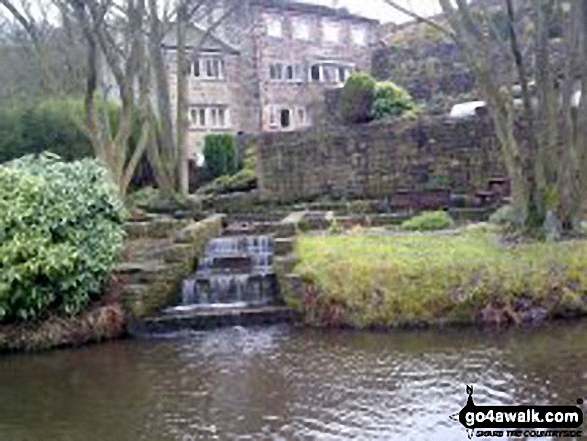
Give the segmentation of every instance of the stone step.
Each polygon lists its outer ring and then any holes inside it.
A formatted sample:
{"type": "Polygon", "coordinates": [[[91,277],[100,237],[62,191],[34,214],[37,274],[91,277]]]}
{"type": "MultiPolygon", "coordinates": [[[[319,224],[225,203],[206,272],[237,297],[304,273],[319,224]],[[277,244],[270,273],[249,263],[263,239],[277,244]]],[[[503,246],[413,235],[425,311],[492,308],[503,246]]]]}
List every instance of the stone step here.
{"type": "Polygon", "coordinates": [[[244,222],[238,222],[228,226],[222,233],[225,236],[260,235],[271,235],[277,238],[286,238],[295,236],[296,232],[296,224],[292,223],[272,222],[254,222],[250,223],[244,222]]]}
{"type": "Polygon", "coordinates": [[[276,238],[274,241],[274,254],[277,256],[282,256],[290,254],[294,252],[295,244],[295,239],[291,238],[276,238]]]}
{"type": "Polygon", "coordinates": [[[178,220],[166,217],[162,217],[149,221],[127,222],[124,227],[129,239],[149,238],[154,239],[162,239],[170,237],[173,232],[184,227],[190,223],[190,220],[178,220]]]}
{"type": "Polygon", "coordinates": [[[297,313],[295,309],[281,306],[265,306],[261,307],[220,308],[206,309],[196,309],[152,318],[148,318],[130,323],[129,332],[135,335],[142,335],[175,332],[188,329],[201,330],[232,326],[255,326],[282,323],[293,323],[297,318],[297,313]]]}
{"type": "Polygon", "coordinates": [[[274,263],[273,267],[274,267],[276,273],[281,274],[288,274],[292,272],[299,261],[293,254],[289,254],[284,256],[276,256],[274,259],[274,263]]]}
{"type": "Polygon", "coordinates": [[[125,284],[141,284],[159,282],[175,281],[182,276],[185,271],[185,264],[172,264],[157,260],[150,261],[136,262],[126,262],[118,264],[114,270],[114,275],[121,278],[125,284]]]}

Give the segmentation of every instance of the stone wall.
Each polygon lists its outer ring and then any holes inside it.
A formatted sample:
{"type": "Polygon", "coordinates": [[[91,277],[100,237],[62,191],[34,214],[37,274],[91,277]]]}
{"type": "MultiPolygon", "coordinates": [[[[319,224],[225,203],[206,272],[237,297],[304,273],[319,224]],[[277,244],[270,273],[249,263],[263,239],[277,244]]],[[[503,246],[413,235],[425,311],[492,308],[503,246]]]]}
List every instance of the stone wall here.
{"type": "Polygon", "coordinates": [[[461,121],[438,118],[424,118],[419,120],[409,120],[385,122],[354,126],[341,126],[286,133],[266,133],[247,140],[257,144],[259,185],[264,198],[288,201],[306,199],[325,194],[337,197],[383,197],[398,189],[415,189],[449,187],[457,192],[469,193],[486,188],[488,178],[505,175],[498,144],[489,121],[482,119],[461,121]]]}
{"type": "Polygon", "coordinates": [[[116,267],[115,276],[120,288],[124,305],[131,317],[143,317],[153,315],[163,308],[174,304],[177,300],[181,281],[189,276],[195,269],[195,263],[203,253],[207,242],[222,233],[223,223],[223,215],[214,215],[198,222],[192,221],[179,221],[171,219],[142,222],[130,222],[126,225],[127,237],[124,261],[116,267]]]}

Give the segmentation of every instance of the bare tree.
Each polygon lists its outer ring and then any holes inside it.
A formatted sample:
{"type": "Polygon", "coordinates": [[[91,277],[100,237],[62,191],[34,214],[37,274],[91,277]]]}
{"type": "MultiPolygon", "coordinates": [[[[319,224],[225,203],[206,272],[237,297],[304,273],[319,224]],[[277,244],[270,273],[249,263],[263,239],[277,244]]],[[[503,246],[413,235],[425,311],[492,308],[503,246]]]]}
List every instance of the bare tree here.
{"type": "Polygon", "coordinates": [[[441,31],[457,44],[488,106],[496,134],[501,144],[504,161],[512,184],[512,199],[519,223],[526,232],[538,231],[546,224],[550,224],[550,234],[558,236],[561,229],[568,231],[574,229],[580,217],[587,183],[587,100],[581,100],[578,109],[574,109],[573,96],[577,97],[575,83],[580,83],[580,90],[586,90],[587,72],[587,1],[572,0],[564,40],[567,61],[563,72],[558,72],[553,65],[552,44],[549,34],[559,2],[555,0],[516,1],[504,0],[501,6],[507,21],[508,36],[504,53],[509,53],[508,61],[509,75],[522,90],[522,112],[517,112],[509,84],[503,84],[495,69],[491,54],[492,45],[488,14],[481,2],[470,3],[466,0],[438,0],[449,25],[445,26],[405,9],[394,0],[384,0],[391,6],[441,31]],[[534,25],[534,34],[531,42],[526,42],[528,47],[523,48],[516,25],[520,13],[516,8],[522,8],[534,25]],[[516,121],[523,121],[526,136],[521,140],[516,134],[516,121]],[[538,94],[532,96],[529,85],[533,80],[538,94]],[[533,59],[533,74],[527,70],[533,59]]]}
{"type": "MultiPolygon", "coordinates": [[[[7,52],[12,48],[20,50],[21,62],[17,63],[23,70],[26,64],[31,65],[27,68],[39,72],[40,85],[41,92],[45,94],[74,93],[79,91],[79,79],[84,74],[82,65],[78,60],[82,49],[78,43],[78,30],[73,27],[69,28],[69,33],[63,32],[64,28],[49,20],[47,16],[55,16],[55,9],[50,1],[40,1],[32,3],[28,0],[0,0],[0,12],[6,12],[5,16],[10,17],[25,34],[27,38],[22,38],[22,32],[17,31],[17,27],[12,26],[3,36],[3,42],[7,52]]],[[[38,93],[37,88],[30,84],[31,95],[38,93]]]]}
{"type": "Polygon", "coordinates": [[[157,0],[150,0],[150,61],[153,65],[157,92],[157,110],[155,114],[160,118],[156,127],[158,131],[157,142],[151,145],[156,150],[150,154],[160,186],[165,189],[171,186],[183,195],[188,195],[188,167],[189,149],[188,140],[189,122],[188,118],[189,108],[189,91],[188,72],[189,60],[197,55],[214,31],[230,17],[238,7],[238,3],[223,10],[219,17],[209,23],[203,31],[198,41],[187,41],[187,32],[196,16],[208,14],[210,10],[222,3],[217,0],[183,0],[178,3],[175,11],[163,15],[163,21],[159,17],[157,0]],[[172,126],[172,107],[169,81],[170,73],[163,52],[163,42],[166,35],[173,30],[175,31],[176,49],[175,71],[177,78],[175,94],[176,98],[175,115],[176,126],[174,132],[172,126]]]}

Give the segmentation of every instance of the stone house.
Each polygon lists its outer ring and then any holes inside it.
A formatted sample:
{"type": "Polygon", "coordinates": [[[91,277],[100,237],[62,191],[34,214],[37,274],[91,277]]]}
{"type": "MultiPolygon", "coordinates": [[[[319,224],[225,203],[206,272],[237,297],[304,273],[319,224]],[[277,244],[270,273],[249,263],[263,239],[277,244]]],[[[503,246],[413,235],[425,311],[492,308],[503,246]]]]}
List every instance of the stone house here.
{"type": "MultiPolygon", "coordinates": [[[[373,51],[377,40],[379,22],[349,13],[348,10],[283,0],[224,0],[193,21],[188,33],[188,49],[199,45],[199,52],[190,54],[189,83],[190,157],[196,160],[203,149],[205,135],[213,132],[254,133],[265,131],[285,131],[301,129],[317,123],[325,112],[324,93],[326,89],[342,86],[353,70],[370,71],[373,51]],[[207,36],[204,31],[225,16],[224,20],[207,36]]],[[[163,46],[168,60],[173,103],[174,85],[176,81],[174,37],[170,35],[163,46]]]]}

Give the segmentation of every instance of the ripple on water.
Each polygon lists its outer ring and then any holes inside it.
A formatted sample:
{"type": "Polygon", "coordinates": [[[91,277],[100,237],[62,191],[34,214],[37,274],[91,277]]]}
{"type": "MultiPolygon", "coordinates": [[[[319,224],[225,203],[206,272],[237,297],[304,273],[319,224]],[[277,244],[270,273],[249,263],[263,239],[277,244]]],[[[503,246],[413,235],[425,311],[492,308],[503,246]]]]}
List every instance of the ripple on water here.
{"type": "Polygon", "coordinates": [[[587,355],[587,325],[575,325],[496,335],[467,331],[368,333],[297,330],[281,327],[258,329],[233,328],[210,332],[185,333],[149,341],[115,343],[86,349],[0,358],[0,431],[4,439],[17,441],[30,439],[102,441],[106,439],[171,440],[344,440],[349,439],[397,441],[430,439],[463,440],[462,427],[447,418],[466,404],[465,384],[475,384],[475,402],[498,404],[543,403],[566,404],[586,395],[584,385],[587,375],[582,363],[587,355]]]}

